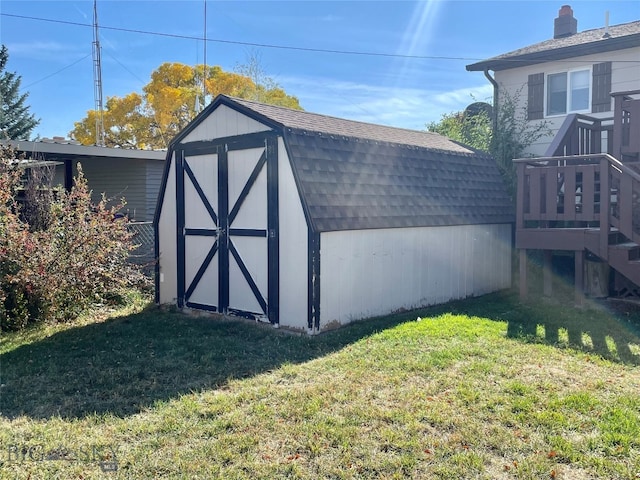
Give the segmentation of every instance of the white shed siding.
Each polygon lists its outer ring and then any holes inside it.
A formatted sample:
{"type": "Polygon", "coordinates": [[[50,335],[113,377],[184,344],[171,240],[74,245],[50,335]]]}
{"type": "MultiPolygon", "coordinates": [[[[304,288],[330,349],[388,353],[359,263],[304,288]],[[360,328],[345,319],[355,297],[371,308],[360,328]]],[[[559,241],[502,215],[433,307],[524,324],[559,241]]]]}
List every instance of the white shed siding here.
{"type": "MultiPolygon", "coordinates": [[[[217,154],[186,157],[190,167],[198,179],[207,179],[210,181],[201,181],[199,184],[208,200],[216,211],[217,209],[217,154]]],[[[184,184],[184,202],[190,207],[185,212],[185,227],[190,228],[215,229],[215,223],[207,211],[190,179],[186,176],[184,184]]],[[[211,237],[188,236],[185,240],[185,281],[188,286],[195,276],[216,239],[211,237]]],[[[217,305],[218,296],[218,274],[216,261],[212,264],[189,299],[196,303],[217,305]]],[[[171,182],[175,186],[175,178],[171,177],[171,182]]]]}
{"type": "MultiPolygon", "coordinates": [[[[267,199],[267,168],[263,167],[253,184],[247,196],[242,203],[237,215],[230,226],[231,229],[257,229],[268,230],[267,199]]],[[[266,238],[231,236],[232,241],[240,256],[263,298],[269,302],[268,295],[268,251],[266,238]]],[[[264,147],[259,148],[228,151],[228,179],[227,183],[229,207],[234,208],[261,155],[264,151],[264,147]]],[[[261,308],[235,259],[229,259],[229,308],[251,312],[262,312],[261,308]]]]}
{"type": "Polygon", "coordinates": [[[301,202],[283,140],[278,138],[279,166],[279,216],[280,294],[279,300],[280,310],[280,325],[295,329],[307,329],[307,298],[308,290],[307,277],[308,271],[307,254],[308,230],[301,202]]]}
{"type": "Polygon", "coordinates": [[[510,287],[511,269],[510,261],[511,225],[473,225],[418,228],[326,232],[321,235],[321,299],[320,303],[321,329],[402,309],[410,309],[474,295],[478,295],[510,287]]]}
{"type": "Polygon", "coordinates": [[[197,127],[188,134],[187,138],[183,139],[181,143],[214,139],[269,130],[269,128],[263,124],[224,105],[222,105],[209,114],[205,120],[200,123],[197,127]]]}
{"type": "MultiPolygon", "coordinates": [[[[267,169],[263,168],[254,183],[248,195],[233,222],[232,228],[248,228],[267,229],[267,169]]],[[[235,205],[264,149],[260,148],[232,151],[228,151],[228,196],[230,209],[235,205]]]]}
{"type": "MultiPolygon", "coordinates": [[[[512,97],[518,97],[520,108],[517,113],[526,112],[527,90],[528,75],[542,73],[546,74],[570,70],[577,70],[587,68],[591,68],[594,64],[608,61],[612,61],[612,93],[640,89],[640,64],[638,60],[640,56],[640,47],[617,51],[573,58],[569,61],[564,60],[495,72],[495,78],[499,85],[501,90],[509,92],[512,97]]],[[[535,155],[543,155],[563,122],[566,115],[545,118],[553,134],[540,139],[533,145],[529,147],[528,152],[535,155]]],[[[610,112],[588,113],[588,115],[600,118],[613,117],[613,98],[610,112]]]]}
{"type": "Polygon", "coordinates": [[[177,254],[176,209],[175,166],[175,153],[171,159],[170,167],[161,208],[161,214],[158,220],[159,252],[159,304],[174,303],[177,298],[177,254]]]}

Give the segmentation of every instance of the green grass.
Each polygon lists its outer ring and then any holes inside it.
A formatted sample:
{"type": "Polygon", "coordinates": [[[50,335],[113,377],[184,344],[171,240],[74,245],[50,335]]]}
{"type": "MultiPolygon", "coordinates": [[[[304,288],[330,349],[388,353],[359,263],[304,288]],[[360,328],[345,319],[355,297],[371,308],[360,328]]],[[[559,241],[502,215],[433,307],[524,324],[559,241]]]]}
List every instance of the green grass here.
{"type": "Polygon", "coordinates": [[[1,347],[0,478],[134,478],[308,478],[497,478],[640,479],[640,310],[612,303],[579,310],[561,305],[520,303],[512,294],[497,294],[359,323],[311,339],[244,322],[186,316],[153,308],[115,312],[94,322],[88,317],[70,325],[39,326],[26,332],[3,334],[1,347]],[[117,465],[115,473],[102,470],[117,465]]]}

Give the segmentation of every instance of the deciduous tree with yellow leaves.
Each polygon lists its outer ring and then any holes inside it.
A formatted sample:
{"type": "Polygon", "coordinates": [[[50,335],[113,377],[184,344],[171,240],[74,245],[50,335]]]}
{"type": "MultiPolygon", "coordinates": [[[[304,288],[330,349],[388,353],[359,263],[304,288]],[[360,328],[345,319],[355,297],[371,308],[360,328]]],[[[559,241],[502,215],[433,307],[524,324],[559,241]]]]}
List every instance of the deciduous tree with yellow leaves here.
{"type": "MultiPolygon", "coordinates": [[[[226,72],[219,66],[210,66],[198,65],[194,67],[178,63],[164,63],[151,74],[151,80],[143,89],[143,94],[131,93],[123,97],[109,97],[105,105],[103,120],[105,131],[105,146],[124,148],[155,149],[167,148],[168,144],[197,114],[200,105],[205,105],[203,82],[206,83],[207,95],[214,96],[221,94],[297,109],[301,109],[298,99],[288,94],[274,82],[259,71],[256,75],[257,62],[253,61],[239,73],[226,72]]],[[[74,128],[70,133],[70,137],[85,145],[96,144],[96,110],[89,110],[85,118],[74,124],[74,128]]]]}

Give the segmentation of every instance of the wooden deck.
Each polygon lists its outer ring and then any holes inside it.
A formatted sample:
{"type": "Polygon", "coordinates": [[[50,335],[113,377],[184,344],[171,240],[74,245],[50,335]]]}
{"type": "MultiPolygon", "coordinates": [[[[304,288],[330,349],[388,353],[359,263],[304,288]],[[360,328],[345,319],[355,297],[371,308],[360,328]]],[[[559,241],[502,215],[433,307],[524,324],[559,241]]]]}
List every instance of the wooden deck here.
{"type": "Polygon", "coordinates": [[[527,250],[544,250],[543,284],[545,294],[551,294],[551,260],[553,251],[567,251],[575,253],[575,295],[578,302],[582,301],[584,290],[583,272],[587,251],[614,269],[617,284],[630,282],[640,289],[640,179],[640,97],[640,90],[614,94],[614,118],[598,119],[583,115],[569,115],[544,158],[515,159],[517,174],[516,248],[520,249],[520,293],[523,298],[527,295],[527,250]]]}

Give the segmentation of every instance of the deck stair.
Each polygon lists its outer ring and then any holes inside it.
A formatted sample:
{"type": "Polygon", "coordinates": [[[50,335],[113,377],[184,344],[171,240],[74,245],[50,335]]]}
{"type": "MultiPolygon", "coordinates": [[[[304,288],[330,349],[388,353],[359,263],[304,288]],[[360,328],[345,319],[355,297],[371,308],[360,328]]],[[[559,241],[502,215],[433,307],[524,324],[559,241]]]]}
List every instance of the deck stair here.
{"type": "Polygon", "coordinates": [[[609,246],[609,261],[610,266],[640,287],[640,245],[633,242],[627,242],[609,246]]]}

